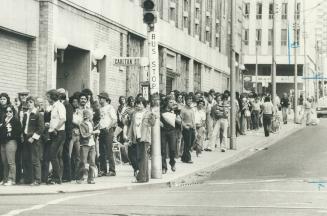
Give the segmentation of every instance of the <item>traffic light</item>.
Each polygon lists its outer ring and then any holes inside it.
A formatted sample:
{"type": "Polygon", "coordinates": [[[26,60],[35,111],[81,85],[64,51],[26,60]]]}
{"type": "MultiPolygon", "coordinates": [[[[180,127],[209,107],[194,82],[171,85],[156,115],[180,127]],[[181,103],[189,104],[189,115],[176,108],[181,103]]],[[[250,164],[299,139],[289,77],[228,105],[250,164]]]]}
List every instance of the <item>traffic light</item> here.
{"type": "Polygon", "coordinates": [[[142,6],[143,8],[143,22],[146,24],[151,26],[152,25],[157,22],[157,13],[155,9],[155,0],[143,0],[142,6]]]}

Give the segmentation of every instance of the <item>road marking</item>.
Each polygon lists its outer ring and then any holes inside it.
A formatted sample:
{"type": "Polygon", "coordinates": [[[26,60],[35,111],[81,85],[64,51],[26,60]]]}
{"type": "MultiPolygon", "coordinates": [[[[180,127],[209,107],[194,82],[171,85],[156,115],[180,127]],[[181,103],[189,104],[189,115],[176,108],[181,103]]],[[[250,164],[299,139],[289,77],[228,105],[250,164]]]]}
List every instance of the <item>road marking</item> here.
{"type": "Polygon", "coordinates": [[[130,206],[141,207],[167,207],[171,208],[178,207],[184,207],[205,208],[227,208],[231,209],[235,208],[252,209],[283,209],[304,210],[312,210],[327,211],[327,207],[320,207],[300,206],[288,206],[268,205],[261,205],[263,206],[257,205],[248,205],[244,206],[240,205],[202,205],[182,204],[178,205],[174,204],[175,205],[166,204],[168,205],[160,204],[162,205],[154,204],[115,204],[111,203],[107,205],[109,206],[117,206],[115,207],[121,206],[121,207],[125,206],[132,207],[130,206]]]}
{"type": "Polygon", "coordinates": [[[43,204],[34,205],[28,208],[22,209],[16,209],[9,212],[5,214],[1,215],[2,216],[15,216],[20,214],[24,212],[30,211],[37,210],[44,208],[49,205],[53,205],[66,201],[74,199],[86,197],[99,195],[104,194],[106,193],[104,192],[102,193],[90,194],[75,196],[70,196],[63,198],[53,200],[43,204]]]}
{"type": "Polygon", "coordinates": [[[317,191],[319,190],[314,191],[310,191],[294,190],[290,191],[280,190],[225,190],[227,191],[219,190],[212,190],[210,191],[201,190],[197,191],[169,191],[169,193],[252,193],[259,192],[266,193],[264,192],[275,193],[327,193],[327,191],[317,191]]]}

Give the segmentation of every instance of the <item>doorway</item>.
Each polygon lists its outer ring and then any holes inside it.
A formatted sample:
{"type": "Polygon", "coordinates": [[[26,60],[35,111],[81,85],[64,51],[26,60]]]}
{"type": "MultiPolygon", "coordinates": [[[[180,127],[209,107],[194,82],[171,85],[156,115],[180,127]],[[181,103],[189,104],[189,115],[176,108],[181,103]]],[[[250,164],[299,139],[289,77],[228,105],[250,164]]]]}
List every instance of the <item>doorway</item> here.
{"type": "Polygon", "coordinates": [[[91,64],[90,57],[90,52],[73,46],[68,46],[63,53],[64,54],[63,58],[57,58],[57,74],[56,85],[57,89],[59,88],[63,88],[67,90],[70,97],[74,92],[80,91],[85,88],[90,88],[90,62],[91,64]]]}

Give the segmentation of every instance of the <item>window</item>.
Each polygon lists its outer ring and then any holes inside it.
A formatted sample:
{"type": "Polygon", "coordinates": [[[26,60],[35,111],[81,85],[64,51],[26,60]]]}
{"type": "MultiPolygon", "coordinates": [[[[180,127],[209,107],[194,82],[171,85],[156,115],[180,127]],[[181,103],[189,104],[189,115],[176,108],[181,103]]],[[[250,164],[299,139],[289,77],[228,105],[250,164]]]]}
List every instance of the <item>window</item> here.
{"type": "Polygon", "coordinates": [[[206,0],[206,11],[207,11],[211,12],[212,10],[212,0],[206,0]]]}
{"type": "Polygon", "coordinates": [[[200,9],[198,8],[196,8],[195,13],[195,18],[199,20],[200,20],[200,9]]]}
{"type": "Polygon", "coordinates": [[[199,26],[199,24],[195,24],[195,34],[198,35],[199,35],[200,31],[199,26]]]}
{"type": "Polygon", "coordinates": [[[275,4],[271,3],[269,5],[269,19],[273,19],[274,15],[274,5],[275,4]]]}
{"type": "Polygon", "coordinates": [[[287,19],[288,4],[286,3],[282,3],[282,12],[281,10],[282,15],[282,19],[285,19],[283,20],[287,19]]]}
{"type": "Polygon", "coordinates": [[[268,31],[268,46],[272,46],[273,40],[273,31],[274,30],[270,29],[268,31]]]}
{"type": "Polygon", "coordinates": [[[249,18],[250,10],[250,3],[245,3],[244,6],[244,16],[245,18],[249,18]]]}
{"type": "Polygon", "coordinates": [[[219,34],[220,32],[220,24],[218,23],[217,22],[215,26],[216,34],[219,34]]]}
{"type": "Polygon", "coordinates": [[[120,33],[120,57],[124,56],[123,55],[124,49],[124,37],[123,33],[120,33]]]}
{"type": "Polygon", "coordinates": [[[257,3],[257,6],[256,11],[257,9],[256,14],[256,18],[258,19],[262,19],[262,3],[257,3]]]}
{"type": "Polygon", "coordinates": [[[190,11],[189,10],[189,1],[188,0],[184,0],[183,5],[183,10],[186,12],[190,11]]]}
{"type": "Polygon", "coordinates": [[[296,42],[298,46],[300,43],[300,29],[297,29],[296,38],[295,44],[296,42]]]}
{"type": "Polygon", "coordinates": [[[281,46],[286,46],[287,44],[288,34],[287,33],[287,29],[282,29],[281,32],[281,46]]]}
{"type": "Polygon", "coordinates": [[[169,19],[170,21],[174,21],[175,23],[176,17],[176,12],[175,8],[170,8],[169,11],[169,19]]]}
{"type": "Polygon", "coordinates": [[[249,42],[249,29],[244,29],[244,34],[243,32],[244,36],[243,34],[244,45],[246,45],[247,46],[249,42]]]}
{"type": "Polygon", "coordinates": [[[207,16],[206,17],[206,26],[210,27],[211,25],[211,18],[207,16]]]}
{"type": "Polygon", "coordinates": [[[206,31],[205,37],[207,42],[210,42],[211,40],[211,36],[210,31],[206,31]]]}
{"type": "Polygon", "coordinates": [[[296,18],[299,19],[300,19],[301,3],[297,3],[296,10],[296,18]]]}
{"type": "Polygon", "coordinates": [[[216,11],[216,19],[220,20],[221,14],[222,5],[220,4],[222,4],[221,1],[216,0],[216,6],[215,4],[216,8],[215,7],[216,11]]]}
{"type": "Polygon", "coordinates": [[[183,17],[183,28],[186,29],[188,28],[188,17],[183,17]]]}
{"type": "Polygon", "coordinates": [[[262,34],[262,29],[256,29],[256,44],[259,46],[261,46],[262,34]]]}

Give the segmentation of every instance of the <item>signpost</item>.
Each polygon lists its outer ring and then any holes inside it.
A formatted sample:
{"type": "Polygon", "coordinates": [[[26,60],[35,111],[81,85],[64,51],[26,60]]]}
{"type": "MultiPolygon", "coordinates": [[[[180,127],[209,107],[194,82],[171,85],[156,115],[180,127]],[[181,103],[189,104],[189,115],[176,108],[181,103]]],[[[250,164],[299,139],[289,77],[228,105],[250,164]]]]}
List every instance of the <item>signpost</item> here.
{"type": "Polygon", "coordinates": [[[148,59],[145,57],[114,57],[113,60],[113,65],[118,66],[146,66],[150,63],[148,63],[148,59]]]}
{"type": "Polygon", "coordinates": [[[158,40],[158,36],[156,32],[155,33],[154,28],[148,32],[149,54],[149,72],[150,92],[152,103],[152,111],[157,117],[155,124],[152,128],[152,143],[151,152],[152,150],[151,159],[151,177],[157,179],[162,177],[161,149],[160,136],[160,110],[159,87],[159,59],[158,40]]]}

